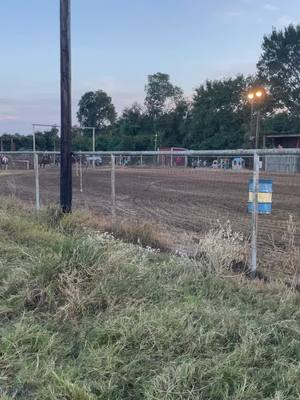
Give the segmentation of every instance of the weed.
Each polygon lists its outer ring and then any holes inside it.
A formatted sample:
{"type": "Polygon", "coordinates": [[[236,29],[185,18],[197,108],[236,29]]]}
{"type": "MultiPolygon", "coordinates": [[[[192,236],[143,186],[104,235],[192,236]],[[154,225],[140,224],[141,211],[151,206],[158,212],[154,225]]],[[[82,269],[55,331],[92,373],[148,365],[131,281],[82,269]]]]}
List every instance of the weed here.
{"type": "MultiPolygon", "coordinates": [[[[63,217],[54,214],[52,221],[46,223],[42,217],[40,223],[25,210],[18,211],[5,206],[5,212],[0,211],[0,397],[6,400],[18,399],[119,400],[168,400],[199,399],[224,400],[275,399],[295,400],[299,398],[300,388],[299,294],[279,282],[266,285],[258,281],[248,281],[241,276],[222,273],[236,260],[246,262],[247,243],[228,228],[211,232],[197,244],[200,257],[179,257],[126,243],[108,233],[82,231],[77,228],[65,229],[62,224],[63,217]]],[[[141,241],[142,233],[130,232],[124,236],[146,246],[155,247],[150,233],[145,234],[147,241],[141,241]]]]}

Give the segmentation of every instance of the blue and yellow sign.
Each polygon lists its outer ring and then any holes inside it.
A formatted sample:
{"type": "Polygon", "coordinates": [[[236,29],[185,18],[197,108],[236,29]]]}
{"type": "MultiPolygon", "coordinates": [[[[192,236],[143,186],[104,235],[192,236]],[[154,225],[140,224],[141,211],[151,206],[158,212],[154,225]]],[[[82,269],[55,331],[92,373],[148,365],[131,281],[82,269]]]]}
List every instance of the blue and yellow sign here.
{"type": "MultiPolygon", "coordinates": [[[[259,180],[258,189],[258,213],[261,214],[271,214],[272,210],[272,201],[273,183],[271,179],[261,179],[259,180]]],[[[249,193],[248,212],[251,213],[253,212],[253,179],[249,179],[249,193]]]]}

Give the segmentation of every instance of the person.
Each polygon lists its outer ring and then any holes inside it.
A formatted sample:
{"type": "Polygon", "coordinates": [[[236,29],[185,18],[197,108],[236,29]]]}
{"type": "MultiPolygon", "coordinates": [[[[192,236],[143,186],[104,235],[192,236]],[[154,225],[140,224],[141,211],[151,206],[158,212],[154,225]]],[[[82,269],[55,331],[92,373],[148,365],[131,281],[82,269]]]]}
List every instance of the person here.
{"type": "Polygon", "coordinates": [[[279,149],[283,149],[283,146],[280,144],[278,144],[277,148],[279,149]]]}

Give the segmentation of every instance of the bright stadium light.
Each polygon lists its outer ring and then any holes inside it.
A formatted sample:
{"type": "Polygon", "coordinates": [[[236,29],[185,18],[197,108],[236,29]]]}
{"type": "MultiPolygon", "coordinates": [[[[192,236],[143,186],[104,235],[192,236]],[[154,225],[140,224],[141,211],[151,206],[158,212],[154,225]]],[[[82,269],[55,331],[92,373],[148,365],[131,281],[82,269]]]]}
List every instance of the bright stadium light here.
{"type": "MultiPolygon", "coordinates": [[[[250,135],[252,138],[252,134],[254,129],[254,107],[255,103],[259,105],[262,103],[262,100],[266,92],[265,88],[261,87],[257,87],[259,88],[254,88],[249,92],[247,96],[251,104],[251,117],[250,130],[251,130],[250,135]]],[[[259,145],[259,140],[260,120],[260,109],[258,106],[257,111],[257,116],[255,138],[255,148],[257,149],[259,145]]]]}

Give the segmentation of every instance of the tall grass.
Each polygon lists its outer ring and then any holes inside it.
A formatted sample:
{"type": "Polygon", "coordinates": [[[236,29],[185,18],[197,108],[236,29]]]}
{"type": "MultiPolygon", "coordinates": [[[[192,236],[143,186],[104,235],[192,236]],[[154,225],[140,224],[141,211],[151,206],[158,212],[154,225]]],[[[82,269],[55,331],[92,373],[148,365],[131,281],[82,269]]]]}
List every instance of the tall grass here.
{"type": "MultiPolygon", "coordinates": [[[[1,204],[0,217],[0,399],[72,399],[76,400],[95,399],[167,400],[192,399],[232,400],[265,399],[298,399],[300,395],[300,332],[299,295],[285,286],[278,284],[264,284],[259,281],[250,281],[239,275],[218,273],[223,264],[225,269],[230,260],[219,252],[215,258],[212,250],[206,257],[181,258],[122,242],[110,234],[92,233],[77,228],[71,217],[42,215],[39,222],[27,210],[1,204]]],[[[241,256],[239,240],[234,240],[235,257],[241,256]]],[[[218,239],[223,243],[224,235],[218,239]]],[[[208,240],[202,246],[209,246],[208,240]]]]}

